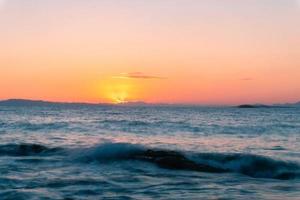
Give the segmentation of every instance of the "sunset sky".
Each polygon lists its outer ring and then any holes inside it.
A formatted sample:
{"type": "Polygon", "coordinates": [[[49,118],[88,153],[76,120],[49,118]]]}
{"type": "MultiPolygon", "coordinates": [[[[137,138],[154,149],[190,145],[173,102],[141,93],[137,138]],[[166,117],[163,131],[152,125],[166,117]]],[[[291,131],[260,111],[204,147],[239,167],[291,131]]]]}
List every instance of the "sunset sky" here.
{"type": "Polygon", "coordinates": [[[279,103],[300,101],[300,1],[296,0],[95,0],[0,0],[0,99],[16,98],[39,99],[54,101],[83,102],[105,102],[144,101],[154,103],[228,104],[253,103],[279,103]]]}

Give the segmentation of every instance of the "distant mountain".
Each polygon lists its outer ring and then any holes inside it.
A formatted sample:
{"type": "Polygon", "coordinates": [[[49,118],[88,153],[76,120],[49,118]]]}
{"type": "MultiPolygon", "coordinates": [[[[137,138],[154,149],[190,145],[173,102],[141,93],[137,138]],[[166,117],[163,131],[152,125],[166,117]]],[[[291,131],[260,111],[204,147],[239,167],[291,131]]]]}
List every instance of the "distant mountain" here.
{"type": "Polygon", "coordinates": [[[300,107],[300,102],[296,102],[298,103],[288,104],[290,106],[296,107],[300,107]]]}
{"type": "Polygon", "coordinates": [[[51,103],[49,102],[42,101],[38,100],[33,100],[17,99],[10,99],[6,100],[0,101],[0,105],[5,106],[24,106],[39,105],[43,105],[51,103]]]}
{"type": "Polygon", "coordinates": [[[276,106],[272,106],[260,104],[245,104],[237,106],[239,108],[267,108],[274,107],[276,106]]]}
{"type": "Polygon", "coordinates": [[[0,106],[156,106],[161,104],[147,104],[149,103],[139,101],[135,102],[127,102],[118,104],[100,103],[84,103],[64,102],[54,102],[39,100],[18,99],[17,99],[10,99],[6,100],[0,101],[0,106]]]}
{"type": "MultiPolygon", "coordinates": [[[[201,106],[199,105],[195,105],[173,104],[154,104],[141,101],[126,102],[124,103],[119,104],[99,103],[85,103],[63,102],[55,102],[39,100],[17,99],[9,99],[7,100],[0,100],[0,106],[70,106],[74,107],[79,106],[134,106],[132,107],[137,106],[137,107],[142,106],[142,107],[147,106],[147,107],[156,106],[168,107],[179,106],[185,107],[186,106],[201,106]]],[[[270,108],[277,107],[275,108],[294,107],[299,106],[300,108],[300,102],[296,102],[298,103],[290,104],[277,104],[273,105],[255,104],[245,104],[236,106],[234,107],[241,108],[270,108]]],[[[218,107],[216,106],[209,106],[212,107],[218,107]]]]}
{"type": "Polygon", "coordinates": [[[300,100],[299,102],[293,103],[289,103],[273,104],[269,105],[261,104],[244,104],[236,106],[238,108],[285,108],[300,107],[300,100]]]}
{"type": "Polygon", "coordinates": [[[110,105],[108,104],[102,104],[82,103],[78,103],[60,102],[53,102],[38,100],[17,99],[16,99],[10,99],[6,100],[0,101],[0,106],[67,106],[65,105],[74,106],[83,106],[83,105],[87,106],[104,105],[110,105]]]}
{"type": "Polygon", "coordinates": [[[276,106],[290,107],[300,107],[300,100],[299,102],[293,103],[277,104],[276,106]]]}
{"type": "Polygon", "coordinates": [[[0,106],[56,106],[54,107],[61,106],[69,106],[73,107],[80,106],[116,106],[123,107],[121,106],[128,107],[171,107],[176,106],[174,107],[181,106],[183,107],[188,106],[200,106],[198,105],[191,105],[177,104],[157,103],[149,103],[141,101],[131,101],[117,104],[101,103],[84,103],[64,102],[55,102],[39,100],[18,99],[10,99],[6,100],[0,100],[0,106]]]}

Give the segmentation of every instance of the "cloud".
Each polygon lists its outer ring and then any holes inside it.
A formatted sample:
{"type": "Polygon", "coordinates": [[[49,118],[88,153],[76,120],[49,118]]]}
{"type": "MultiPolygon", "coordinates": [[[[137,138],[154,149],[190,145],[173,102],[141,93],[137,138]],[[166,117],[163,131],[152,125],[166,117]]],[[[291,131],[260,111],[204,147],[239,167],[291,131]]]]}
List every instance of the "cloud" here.
{"type": "Polygon", "coordinates": [[[130,73],[123,73],[118,76],[114,76],[113,78],[117,78],[130,79],[165,79],[165,77],[156,76],[145,74],[141,72],[134,72],[130,73]]]}

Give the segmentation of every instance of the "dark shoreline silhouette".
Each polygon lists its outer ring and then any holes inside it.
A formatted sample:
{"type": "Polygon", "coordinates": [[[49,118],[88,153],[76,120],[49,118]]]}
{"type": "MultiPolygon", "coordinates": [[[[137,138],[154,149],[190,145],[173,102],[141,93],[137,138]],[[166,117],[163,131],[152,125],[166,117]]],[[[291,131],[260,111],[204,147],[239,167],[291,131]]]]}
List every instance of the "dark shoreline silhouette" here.
{"type": "Polygon", "coordinates": [[[254,105],[248,104],[245,104],[237,106],[239,108],[267,108],[278,107],[276,106],[261,105],[254,105]]]}
{"type": "MultiPolygon", "coordinates": [[[[232,107],[232,106],[205,105],[183,104],[178,104],[156,103],[148,103],[140,101],[134,102],[127,102],[119,104],[105,103],[100,103],[68,102],[55,102],[40,100],[18,99],[9,99],[0,101],[0,106],[69,106],[73,107],[86,106],[121,106],[136,107],[134,106],[140,107],[138,106],[145,107],[157,106],[170,107],[192,107],[196,106],[203,107],[232,107]]],[[[272,105],[256,104],[243,104],[233,107],[241,108],[281,108],[296,107],[300,106],[300,102],[296,102],[298,103],[276,104],[272,105]]]]}

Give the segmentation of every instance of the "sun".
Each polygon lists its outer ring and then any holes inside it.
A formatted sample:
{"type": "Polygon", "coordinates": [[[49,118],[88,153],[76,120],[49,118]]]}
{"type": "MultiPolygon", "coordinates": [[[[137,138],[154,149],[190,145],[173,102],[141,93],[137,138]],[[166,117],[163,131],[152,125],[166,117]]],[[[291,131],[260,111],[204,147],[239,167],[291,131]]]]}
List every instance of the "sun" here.
{"type": "Polygon", "coordinates": [[[110,87],[110,90],[108,92],[108,96],[113,103],[117,104],[126,103],[130,97],[130,87],[127,85],[117,85],[110,87]]]}
{"type": "Polygon", "coordinates": [[[102,81],[99,85],[99,89],[101,98],[103,98],[105,102],[116,104],[120,104],[132,101],[134,101],[139,98],[139,93],[137,88],[137,84],[129,80],[123,79],[107,79],[102,81]]]}

